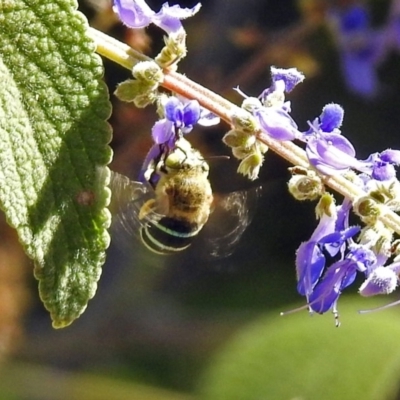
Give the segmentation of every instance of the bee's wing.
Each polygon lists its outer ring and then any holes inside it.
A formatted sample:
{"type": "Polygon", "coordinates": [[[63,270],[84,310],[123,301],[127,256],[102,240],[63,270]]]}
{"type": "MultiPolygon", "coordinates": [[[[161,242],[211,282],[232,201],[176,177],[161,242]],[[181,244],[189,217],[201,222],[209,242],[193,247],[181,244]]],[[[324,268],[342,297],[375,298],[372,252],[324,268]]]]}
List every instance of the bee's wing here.
{"type": "Polygon", "coordinates": [[[154,213],[149,213],[143,218],[138,218],[144,204],[148,201],[154,198],[154,190],[150,184],[130,180],[130,178],[112,171],[109,187],[111,191],[111,200],[109,208],[113,217],[112,228],[113,236],[117,236],[118,241],[127,241],[131,244],[132,236],[138,236],[139,232],[139,228],[151,219],[160,218],[154,213]]]}
{"type": "Polygon", "coordinates": [[[201,232],[202,239],[208,254],[212,258],[223,258],[232,254],[241,237],[250,223],[254,215],[261,191],[259,186],[248,190],[237,191],[224,195],[215,195],[215,206],[210,216],[209,220],[201,232]]]}

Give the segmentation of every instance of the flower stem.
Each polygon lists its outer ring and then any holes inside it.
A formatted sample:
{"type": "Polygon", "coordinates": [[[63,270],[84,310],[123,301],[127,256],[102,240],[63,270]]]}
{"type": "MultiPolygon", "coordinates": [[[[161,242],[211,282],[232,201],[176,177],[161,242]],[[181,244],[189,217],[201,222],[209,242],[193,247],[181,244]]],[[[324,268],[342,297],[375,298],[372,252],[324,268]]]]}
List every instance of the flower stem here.
{"type": "Polygon", "coordinates": [[[93,28],[89,27],[87,32],[89,36],[94,42],[96,46],[96,51],[101,55],[106,58],[115,62],[128,70],[132,70],[133,66],[137,63],[141,61],[149,61],[152,59],[135,50],[129,46],[93,28]]]}
{"type": "MultiPolygon", "coordinates": [[[[219,95],[191,80],[185,76],[176,72],[164,68],[164,80],[161,85],[166,88],[189,99],[196,99],[204,107],[217,115],[229,124],[231,123],[231,115],[240,108],[219,95]]],[[[129,46],[93,28],[89,28],[87,32],[96,45],[96,50],[100,55],[117,63],[127,69],[131,70],[135,64],[141,61],[150,61],[152,59],[133,49],[129,46]]],[[[260,131],[258,133],[258,139],[264,143],[273,151],[294,165],[312,169],[307,159],[305,151],[300,147],[293,143],[288,141],[276,141],[260,131]]],[[[323,176],[321,177],[325,184],[331,188],[354,202],[357,198],[368,195],[350,181],[344,177],[339,175],[333,176],[323,176]]],[[[386,206],[381,207],[382,214],[378,217],[387,227],[400,234],[400,217],[386,206]]],[[[239,109],[242,113],[244,109],[239,109]]]]}

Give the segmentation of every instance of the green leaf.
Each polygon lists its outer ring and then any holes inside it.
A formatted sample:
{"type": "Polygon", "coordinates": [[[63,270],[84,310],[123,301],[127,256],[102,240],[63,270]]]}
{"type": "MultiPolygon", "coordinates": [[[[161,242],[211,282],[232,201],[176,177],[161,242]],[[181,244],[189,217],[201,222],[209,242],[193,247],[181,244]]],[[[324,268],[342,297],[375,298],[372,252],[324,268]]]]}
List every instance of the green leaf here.
{"type": "Polygon", "coordinates": [[[103,67],[100,59],[94,52],[95,46],[86,35],[87,21],[76,9],[77,3],[73,0],[2,0],[0,4],[0,164],[0,204],[7,216],[8,222],[17,229],[20,240],[28,256],[34,260],[40,295],[53,320],[53,326],[57,328],[67,326],[83,312],[89,300],[95,293],[109,239],[107,231],[110,221],[109,213],[106,208],[110,195],[106,186],[109,173],[106,167],[112,157],[108,144],[111,138],[111,130],[107,122],[111,110],[106,86],[102,81],[103,67]],[[101,167],[107,172],[99,174],[101,167]]]}
{"type": "Polygon", "coordinates": [[[277,311],[262,317],[241,331],[216,355],[205,374],[200,388],[202,400],[230,400],[295,399],[352,400],[356,399],[371,400],[384,400],[395,399],[400,387],[400,349],[399,345],[400,329],[399,310],[395,308],[365,315],[358,314],[357,310],[378,306],[376,300],[356,298],[347,299],[345,295],[339,302],[342,326],[336,329],[332,314],[308,316],[306,311],[281,317],[277,311]]]}

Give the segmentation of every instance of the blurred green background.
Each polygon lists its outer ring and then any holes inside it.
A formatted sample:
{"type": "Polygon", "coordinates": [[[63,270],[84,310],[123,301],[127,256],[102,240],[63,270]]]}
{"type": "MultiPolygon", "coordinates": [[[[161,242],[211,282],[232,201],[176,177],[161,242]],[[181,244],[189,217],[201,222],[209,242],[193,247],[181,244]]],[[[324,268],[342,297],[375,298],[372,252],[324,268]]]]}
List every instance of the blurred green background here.
{"type": "MultiPolygon", "coordinates": [[[[211,162],[211,180],[216,193],[243,189],[262,184],[263,190],[252,223],[232,256],[222,260],[209,259],[199,244],[174,257],[162,257],[152,254],[123,232],[115,231],[97,294],[81,318],[64,330],[55,331],[37,296],[37,284],[31,276],[32,265],[24,257],[13,232],[2,221],[0,251],[0,399],[11,400],[105,399],[164,400],[235,400],[400,399],[400,307],[360,316],[356,310],[373,308],[379,299],[360,299],[355,294],[357,287],[347,290],[339,301],[342,326],[336,330],[332,314],[309,317],[306,311],[280,318],[279,313],[303,304],[295,289],[294,253],[299,244],[310,237],[315,225],[313,204],[295,202],[287,193],[288,164],[269,152],[258,182],[250,183],[236,174],[237,162],[233,160],[211,162]]],[[[238,85],[247,94],[256,96],[269,85],[269,66],[296,67],[305,73],[307,79],[287,97],[292,103],[292,115],[302,130],[330,102],[340,103],[346,111],[342,132],[354,143],[359,159],[389,147],[399,148],[400,106],[400,55],[395,47],[389,49],[375,68],[380,87],[373,96],[362,96],[350,91],[341,69],[340,49],[329,27],[330,10],[349,7],[353,1],[207,0],[198,15],[184,22],[188,35],[188,56],[180,66],[180,71],[239,104],[241,100],[231,88],[238,85]]],[[[134,178],[151,144],[149,132],[156,118],[154,109],[136,110],[133,105],[120,103],[112,96],[114,111],[110,121],[114,130],[114,170],[134,178]]],[[[109,1],[80,1],[80,8],[88,17],[92,25],[153,55],[161,45],[162,33],[154,26],[139,32],[130,32],[114,19],[109,1]]],[[[187,138],[206,155],[230,154],[220,141],[228,127],[222,125],[216,128],[197,129],[187,138]]],[[[372,29],[385,28],[392,5],[392,1],[372,0],[364,4],[370,7],[372,29]]],[[[105,78],[112,94],[117,83],[129,77],[129,72],[105,61],[105,78]]],[[[160,8],[162,1],[147,1],[156,9],[160,8]]],[[[193,6],[197,1],[180,1],[180,5],[193,6]]],[[[381,298],[379,304],[391,302],[390,298],[381,298]]]]}

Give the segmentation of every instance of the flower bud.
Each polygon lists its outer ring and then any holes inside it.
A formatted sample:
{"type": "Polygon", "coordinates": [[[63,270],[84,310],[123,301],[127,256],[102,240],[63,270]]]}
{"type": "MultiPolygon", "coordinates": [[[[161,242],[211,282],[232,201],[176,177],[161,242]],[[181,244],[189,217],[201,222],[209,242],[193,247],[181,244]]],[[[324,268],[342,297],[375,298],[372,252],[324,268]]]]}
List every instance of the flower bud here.
{"type": "MultiPolygon", "coordinates": [[[[324,193],[325,189],[323,184],[320,178],[314,171],[310,170],[305,170],[305,174],[294,174],[289,181],[288,184],[289,191],[295,199],[302,201],[307,200],[315,200],[320,197],[324,193]]],[[[291,169],[294,170],[294,168],[291,169]]]]}
{"type": "Polygon", "coordinates": [[[256,119],[248,112],[244,110],[240,109],[236,110],[231,116],[231,122],[233,126],[236,130],[238,130],[242,131],[246,133],[253,133],[257,130],[258,126],[256,119]]]}
{"type": "Polygon", "coordinates": [[[140,108],[144,108],[149,105],[154,103],[156,101],[157,97],[157,92],[151,92],[136,96],[134,100],[133,101],[136,107],[140,108]]]}
{"type": "Polygon", "coordinates": [[[255,144],[256,140],[256,139],[255,135],[250,135],[242,131],[235,130],[233,129],[226,133],[224,137],[223,138],[223,142],[230,147],[234,148],[235,147],[249,148],[255,144]]]}
{"type": "Polygon", "coordinates": [[[251,148],[236,147],[232,148],[232,153],[235,158],[241,160],[254,153],[254,149],[252,148],[251,148]]]}
{"type": "Polygon", "coordinates": [[[263,157],[261,153],[259,152],[254,152],[249,155],[240,162],[238,169],[238,173],[248,177],[251,180],[258,178],[258,173],[259,175],[260,168],[263,162],[263,157]]]}
{"type": "Polygon", "coordinates": [[[394,180],[384,182],[384,181],[379,182],[376,189],[369,192],[369,195],[374,198],[378,202],[384,204],[394,211],[400,211],[400,182],[394,179],[394,180]]]}
{"type": "Polygon", "coordinates": [[[186,42],[186,32],[182,29],[175,32],[170,33],[167,37],[164,37],[165,47],[161,51],[155,58],[156,63],[162,68],[170,68],[174,65],[176,70],[176,66],[177,62],[185,57],[187,53],[186,42]]]}
{"type": "Polygon", "coordinates": [[[259,99],[254,97],[248,97],[243,100],[242,105],[241,107],[245,110],[251,113],[255,110],[261,108],[262,106],[262,105],[259,99]]]}
{"type": "Polygon", "coordinates": [[[336,211],[335,210],[335,200],[332,194],[325,192],[321,197],[315,209],[316,214],[317,218],[321,219],[324,215],[326,215],[330,217],[334,215],[336,211]]]}
{"type": "Polygon", "coordinates": [[[269,147],[264,143],[259,140],[257,142],[256,140],[256,145],[259,150],[262,154],[264,154],[268,151],[269,147]]]}
{"type": "Polygon", "coordinates": [[[164,76],[162,71],[158,64],[153,61],[143,61],[138,63],[133,67],[132,72],[133,75],[136,79],[147,82],[149,86],[157,86],[163,82],[164,76]]]}
{"type": "Polygon", "coordinates": [[[381,212],[380,207],[376,200],[369,196],[365,196],[356,200],[353,204],[353,209],[356,214],[359,215],[363,222],[369,225],[372,225],[376,223],[377,219],[381,212]]]}
{"type": "Polygon", "coordinates": [[[393,232],[384,225],[381,221],[377,220],[374,225],[368,225],[364,227],[361,231],[359,238],[359,243],[363,244],[368,245],[369,248],[373,249],[376,254],[382,254],[388,257],[391,255],[392,242],[393,236],[393,232]]]}

